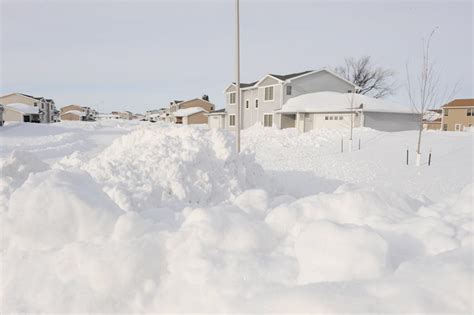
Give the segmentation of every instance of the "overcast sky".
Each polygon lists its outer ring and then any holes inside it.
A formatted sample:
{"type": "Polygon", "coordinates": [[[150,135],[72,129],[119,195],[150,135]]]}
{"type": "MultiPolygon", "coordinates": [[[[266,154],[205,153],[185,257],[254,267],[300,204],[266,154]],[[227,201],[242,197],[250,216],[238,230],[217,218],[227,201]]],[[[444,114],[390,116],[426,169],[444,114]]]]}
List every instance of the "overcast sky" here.
{"type": "MultiPolygon", "coordinates": [[[[19,92],[53,98],[59,107],[72,103],[97,107],[100,111],[123,110],[139,112],[164,106],[174,99],[188,99],[208,94],[218,108],[224,105],[223,89],[234,79],[234,1],[9,1],[1,0],[1,94],[19,92]]],[[[471,1],[457,2],[410,2],[406,1],[390,2],[374,1],[370,2],[290,1],[243,1],[241,3],[242,82],[257,80],[267,73],[288,73],[334,66],[343,63],[345,57],[371,55],[376,64],[396,70],[399,89],[391,100],[406,103],[405,76],[405,65],[408,60],[415,66],[421,54],[421,41],[435,26],[439,28],[433,40],[432,53],[445,84],[461,83],[457,97],[473,97],[473,6],[471,1]]]]}

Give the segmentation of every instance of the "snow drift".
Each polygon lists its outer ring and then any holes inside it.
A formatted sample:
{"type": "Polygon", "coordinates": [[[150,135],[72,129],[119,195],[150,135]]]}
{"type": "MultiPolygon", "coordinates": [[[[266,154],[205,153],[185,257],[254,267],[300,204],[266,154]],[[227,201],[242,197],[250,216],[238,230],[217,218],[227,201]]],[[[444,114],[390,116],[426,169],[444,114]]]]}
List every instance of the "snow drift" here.
{"type": "MultiPolygon", "coordinates": [[[[336,182],[338,189],[301,195],[288,193],[306,188],[308,181],[288,181],[284,174],[279,184],[294,185],[293,189],[273,189],[275,183],[266,182],[266,174],[254,161],[251,153],[234,153],[231,137],[226,132],[187,127],[168,127],[160,125],[144,125],[130,130],[104,150],[90,158],[86,153],[75,153],[64,157],[52,168],[35,154],[16,151],[0,162],[2,171],[0,196],[5,202],[0,211],[0,260],[1,270],[0,293],[0,313],[89,313],[263,312],[363,313],[412,312],[423,313],[472,313],[473,245],[473,227],[472,208],[474,184],[434,202],[387,188],[336,182]]],[[[286,131],[281,145],[291,145],[291,131],[286,131]]],[[[311,145],[309,134],[297,140],[311,145]]],[[[279,142],[275,132],[272,141],[279,142]]],[[[322,178],[319,185],[328,185],[322,178]]]]}
{"type": "Polygon", "coordinates": [[[83,167],[104,187],[104,191],[123,209],[136,211],[163,206],[173,207],[177,204],[215,204],[232,198],[244,190],[255,186],[263,177],[263,170],[255,163],[252,155],[248,154],[237,155],[234,149],[234,144],[231,136],[220,130],[208,130],[189,127],[170,128],[159,125],[140,129],[118,139],[113,144],[83,167]]]}

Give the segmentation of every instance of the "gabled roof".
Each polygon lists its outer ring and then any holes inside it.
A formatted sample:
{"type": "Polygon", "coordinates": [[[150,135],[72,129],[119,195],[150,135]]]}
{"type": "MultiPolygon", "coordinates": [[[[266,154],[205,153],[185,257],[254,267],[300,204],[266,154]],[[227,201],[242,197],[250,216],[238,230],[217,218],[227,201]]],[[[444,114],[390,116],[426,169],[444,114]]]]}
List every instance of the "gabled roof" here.
{"type": "Polygon", "coordinates": [[[38,100],[45,99],[42,97],[37,97],[30,95],[22,93],[15,93],[18,94],[34,99],[38,100]]]}
{"type": "Polygon", "coordinates": [[[293,73],[284,75],[276,74],[269,74],[269,75],[274,77],[282,81],[286,81],[286,80],[300,76],[314,71],[315,70],[308,70],[303,72],[293,73]]]}
{"type": "Polygon", "coordinates": [[[181,105],[188,103],[192,101],[199,100],[203,101],[212,105],[215,105],[209,101],[205,100],[201,98],[195,98],[190,100],[184,101],[183,101],[180,103],[178,104],[181,105]]]}
{"type": "Polygon", "coordinates": [[[474,99],[456,99],[442,106],[443,108],[460,107],[474,107],[474,99]]]}

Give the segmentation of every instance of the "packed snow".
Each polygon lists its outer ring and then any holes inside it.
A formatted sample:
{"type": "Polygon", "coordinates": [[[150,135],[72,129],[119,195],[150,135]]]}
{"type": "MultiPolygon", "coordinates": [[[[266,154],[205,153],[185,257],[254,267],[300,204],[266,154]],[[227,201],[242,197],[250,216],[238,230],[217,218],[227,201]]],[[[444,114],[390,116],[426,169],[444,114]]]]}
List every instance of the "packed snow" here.
{"type": "Polygon", "coordinates": [[[205,126],[180,126],[132,121],[112,120],[95,122],[65,122],[54,124],[8,124],[0,129],[0,250],[1,254],[0,309],[2,313],[139,313],[215,312],[238,313],[473,313],[474,253],[473,197],[474,193],[472,161],[474,133],[434,131],[423,133],[423,166],[414,166],[415,131],[387,133],[364,128],[356,129],[350,153],[347,130],[316,130],[300,135],[293,129],[280,130],[255,126],[242,132],[242,153],[236,154],[233,134],[224,130],[210,130],[205,126]],[[410,153],[408,167],[405,162],[407,147],[410,153]],[[428,167],[428,153],[431,149],[433,159],[428,167]]]}
{"type": "Polygon", "coordinates": [[[207,111],[200,107],[191,107],[187,108],[179,109],[177,111],[172,114],[176,117],[187,117],[195,114],[201,112],[207,112],[207,111]]]}
{"type": "Polygon", "coordinates": [[[25,104],[19,103],[13,103],[11,104],[5,106],[5,107],[12,110],[22,113],[27,114],[38,114],[39,112],[39,111],[38,107],[30,106],[25,104]]]}
{"type": "Polygon", "coordinates": [[[325,91],[324,92],[306,93],[289,99],[278,112],[285,113],[308,112],[349,112],[352,108],[356,110],[368,112],[379,112],[402,113],[413,113],[413,111],[410,107],[375,98],[361,94],[344,93],[325,91]]]}

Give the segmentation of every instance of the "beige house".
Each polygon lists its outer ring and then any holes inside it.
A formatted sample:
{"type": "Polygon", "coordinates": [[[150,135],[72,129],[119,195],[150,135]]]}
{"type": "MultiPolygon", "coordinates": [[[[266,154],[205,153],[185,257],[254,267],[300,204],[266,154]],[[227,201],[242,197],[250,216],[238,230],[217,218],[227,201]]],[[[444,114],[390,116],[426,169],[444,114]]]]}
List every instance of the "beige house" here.
{"type": "Polygon", "coordinates": [[[447,131],[463,131],[467,128],[473,127],[474,123],[474,99],[456,99],[447,104],[442,107],[442,130],[447,131]]]}
{"type": "MultiPolygon", "coordinates": [[[[47,123],[54,122],[59,120],[59,113],[56,109],[54,101],[51,99],[47,99],[43,97],[37,97],[21,93],[12,93],[0,97],[0,104],[6,105],[13,104],[24,104],[29,106],[38,108],[39,121],[42,123],[47,123]]],[[[3,120],[8,121],[7,118],[3,120]]]]}
{"type": "Polygon", "coordinates": [[[178,124],[208,124],[208,117],[206,114],[213,111],[215,107],[213,103],[209,102],[208,98],[206,95],[201,98],[196,98],[191,100],[185,101],[175,101],[171,103],[169,109],[170,113],[169,118],[170,122],[178,124]]]}

